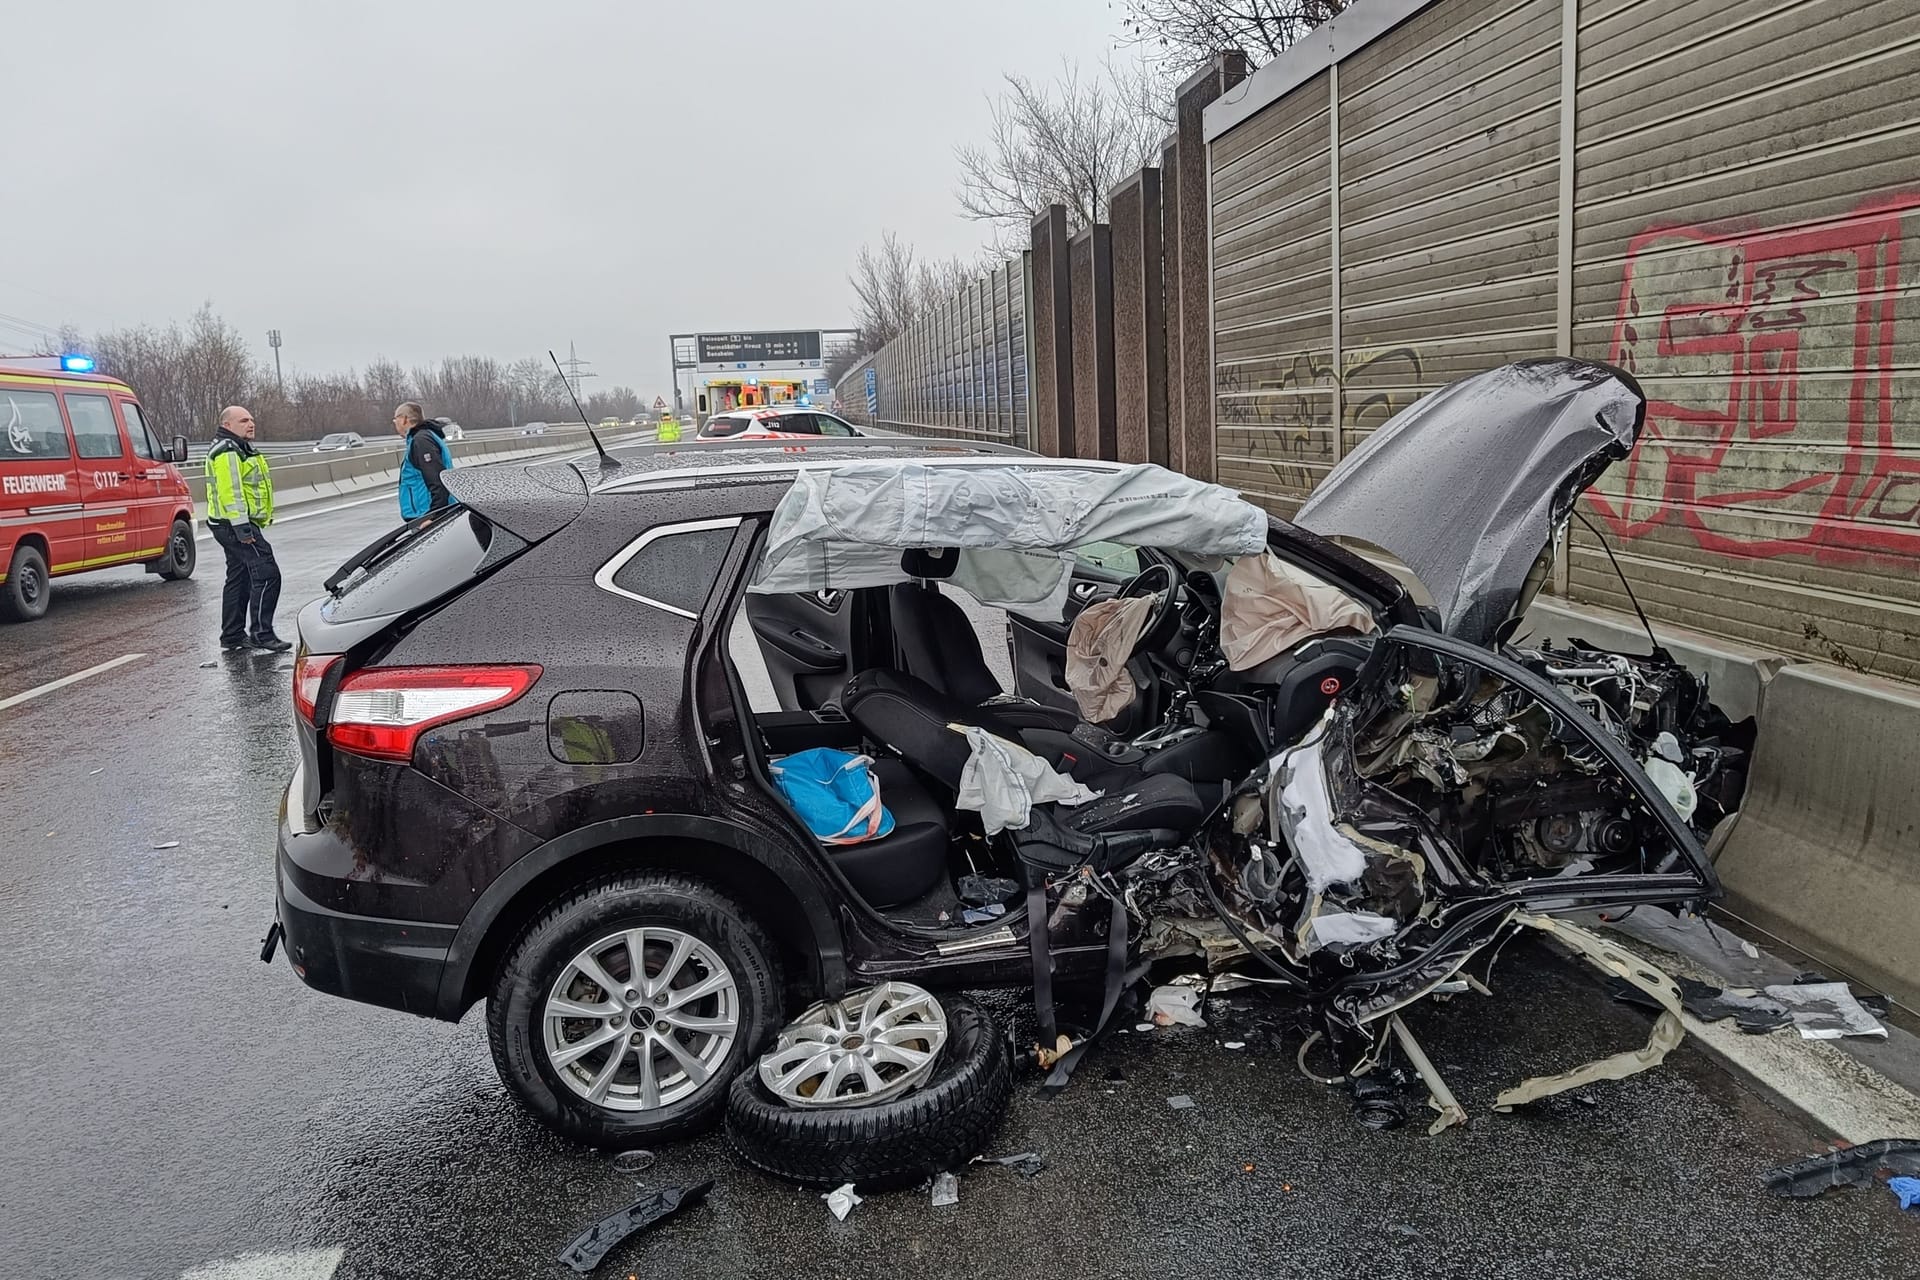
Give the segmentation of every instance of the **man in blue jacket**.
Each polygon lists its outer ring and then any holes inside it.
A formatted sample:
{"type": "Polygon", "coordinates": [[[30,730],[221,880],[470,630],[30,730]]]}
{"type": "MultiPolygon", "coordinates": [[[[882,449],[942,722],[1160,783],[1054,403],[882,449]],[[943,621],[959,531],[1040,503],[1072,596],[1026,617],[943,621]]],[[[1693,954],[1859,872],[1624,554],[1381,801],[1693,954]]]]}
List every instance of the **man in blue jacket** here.
{"type": "Polygon", "coordinates": [[[399,500],[403,520],[411,521],[430,512],[450,506],[453,502],[443,482],[443,472],[452,466],[450,450],[445,440],[425,421],[422,406],[414,402],[399,404],[394,413],[393,422],[396,433],[406,437],[400,475],[399,500]]]}

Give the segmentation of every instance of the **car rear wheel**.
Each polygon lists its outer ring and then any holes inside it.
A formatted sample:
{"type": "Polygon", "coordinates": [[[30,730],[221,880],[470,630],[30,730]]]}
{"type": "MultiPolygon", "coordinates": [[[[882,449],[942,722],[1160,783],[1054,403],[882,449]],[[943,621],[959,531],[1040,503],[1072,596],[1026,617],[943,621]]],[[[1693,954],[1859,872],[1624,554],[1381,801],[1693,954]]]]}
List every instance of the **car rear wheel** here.
{"type": "Polygon", "coordinates": [[[501,964],[488,1009],[489,1039],[502,1080],[534,1115],[562,1135],[593,1146],[621,1147],[685,1136],[713,1126],[724,1107],[728,1086],[781,1024],[783,986],[777,951],[763,928],[738,904],[709,884],[675,873],[630,873],[597,880],[550,906],[522,933],[501,964]]]}
{"type": "Polygon", "coordinates": [[[184,519],[176,519],[172,525],[166,551],[160,562],[159,575],[166,580],[174,581],[183,580],[191,577],[197,562],[197,553],[193,528],[190,522],[184,519]]]}
{"type": "Polygon", "coordinates": [[[5,582],[0,584],[0,619],[13,622],[37,620],[46,613],[50,598],[49,576],[45,559],[38,549],[30,545],[20,545],[14,552],[5,582]]]}

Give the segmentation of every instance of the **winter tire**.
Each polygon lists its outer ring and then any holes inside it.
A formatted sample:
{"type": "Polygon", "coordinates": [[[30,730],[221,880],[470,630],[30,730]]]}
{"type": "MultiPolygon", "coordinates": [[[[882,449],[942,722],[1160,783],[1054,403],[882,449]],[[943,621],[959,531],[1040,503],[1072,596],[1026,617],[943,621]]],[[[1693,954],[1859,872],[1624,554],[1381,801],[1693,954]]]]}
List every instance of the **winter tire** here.
{"type": "Polygon", "coordinates": [[[197,560],[196,544],[192,524],[184,519],[176,519],[172,525],[166,550],[159,562],[158,575],[167,581],[187,580],[193,574],[197,560]]]}
{"type": "Polygon", "coordinates": [[[941,1058],[924,1086],[896,1099],[868,1106],[791,1108],[771,1094],[758,1069],[745,1070],[734,1082],[728,1098],[726,1131],[730,1147],[741,1161],[757,1169],[807,1186],[831,1187],[846,1183],[878,1191],[914,1185],[941,1171],[958,1169],[986,1147],[1008,1112],[1013,1077],[1006,1038],[983,1008],[962,997],[943,997],[947,1037],[941,1058]]]}
{"type": "Polygon", "coordinates": [[[618,1148],[683,1137],[713,1127],[724,1107],[729,1082],[750,1064],[782,1021],[783,985],[777,950],[764,930],[742,907],[710,884],[675,873],[625,873],[590,882],[545,909],[518,937],[500,967],[488,1006],[489,1039],[499,1075],[528,1110],[556,1132],[587,1145],[618,1148]]]}
{"type": "Polygon", "coordinates": [[[45,558],[35,546],[22,544],[16,548],[4,583],[0,583],[0,618],[14,623],[35,620],[46,614],[50,597],[49,577],[45,558]]]}

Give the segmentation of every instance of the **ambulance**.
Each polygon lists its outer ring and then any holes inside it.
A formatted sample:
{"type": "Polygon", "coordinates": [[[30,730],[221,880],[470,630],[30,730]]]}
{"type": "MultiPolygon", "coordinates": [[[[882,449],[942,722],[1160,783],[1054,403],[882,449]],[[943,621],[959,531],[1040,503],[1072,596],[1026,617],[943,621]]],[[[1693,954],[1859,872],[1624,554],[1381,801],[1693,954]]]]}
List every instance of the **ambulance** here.
{"type": "Polygon", "coordinates": [[[49,606],[51,578],[137,563],[168,581],[189,578],[195,566],[194,509],[189,487],[176,465],[187,461],[187,438],[178,435],[163,449],[128,385],[94,372],[91,358],[72,356],[0,360],[0,621],[29,621],[43,616],[49,606]]]}

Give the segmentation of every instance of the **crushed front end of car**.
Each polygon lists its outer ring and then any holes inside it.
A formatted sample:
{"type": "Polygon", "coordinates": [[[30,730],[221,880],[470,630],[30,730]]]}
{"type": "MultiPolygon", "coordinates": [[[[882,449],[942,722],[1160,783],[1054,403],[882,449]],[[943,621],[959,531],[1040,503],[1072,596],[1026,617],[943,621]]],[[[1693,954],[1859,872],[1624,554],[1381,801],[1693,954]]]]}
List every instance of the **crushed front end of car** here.
{"type": "MultiPolygon", "coordinates": [[[[1718,897],[1720,887],[1695,835],[1630,750],[1547,677],[1474,644],[1403,626],[1382,636],[1351,686],[1304,739],[1280,748],[1241,784],[1197,839],[1194,859],[1168,874],[1168,860],[1144,859],[1160,873],[1132,902],[1143,913],[1146,958],[1200,953],[1214,971],[1234,968],[1268,980],[1305,1004],[1343,1079],[1362,1082],[1398,1040],[1421,1058],[1397,1013],[1439,989],[1486,988],[1476,964],[1489,964],[1504,940],[1531,926],[1569,938],[1586,932],[1550,920],[1566,913],[1650,905],[1686,909],[1718,897]]],[[[1573,1087],[1579,1080],[1502,1099],[1508,1105],[1573,1087]]],[[[1677,1016],[1657,1037],[1677,1040],[1677,1016]]]]}

